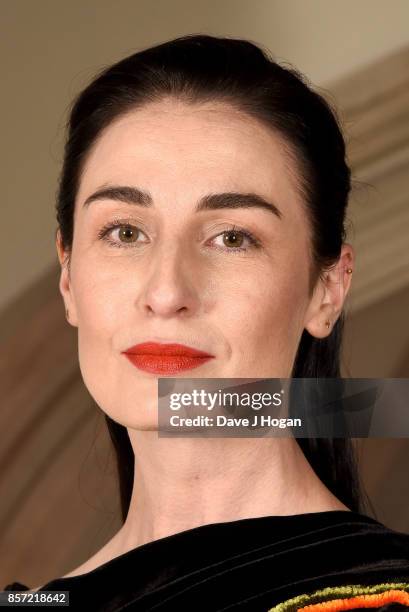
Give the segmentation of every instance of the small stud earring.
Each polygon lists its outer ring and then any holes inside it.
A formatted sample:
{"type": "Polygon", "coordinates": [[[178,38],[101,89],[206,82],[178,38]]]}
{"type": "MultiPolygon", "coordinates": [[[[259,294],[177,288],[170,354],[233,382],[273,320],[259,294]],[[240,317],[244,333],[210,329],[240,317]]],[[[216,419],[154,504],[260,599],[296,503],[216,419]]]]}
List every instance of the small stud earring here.
{"type": "Polygon", "coordinates": [[[325,323],[326,327],[329,328],[331,324],[329,320],[328,319],[325,323]]]}
{"type": "Polygon", "coordinates": [[[348,274],[352,274],[353,271],[352,268],[347,268],[346,271],[348,274]]]}

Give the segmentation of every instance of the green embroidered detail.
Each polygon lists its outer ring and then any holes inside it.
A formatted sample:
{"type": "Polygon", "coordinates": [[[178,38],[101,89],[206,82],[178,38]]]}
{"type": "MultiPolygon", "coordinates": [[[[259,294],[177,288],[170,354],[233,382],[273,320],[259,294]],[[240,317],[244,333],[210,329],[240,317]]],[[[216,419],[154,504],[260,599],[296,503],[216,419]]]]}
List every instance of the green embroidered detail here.
{"type": "Polygon", "coordinates": [[[313,593],[300,595],[285,601],[269,609],[267,612],[296,612],[301,607],[311,604],[318,603],[341,597],[353,597],[365,594],[372,594],[381,593],[393,589],[403,590],[409,593],[409,583],[383,583],[375,585],[352,585],[328,587],[314,591],[313,593]]]}

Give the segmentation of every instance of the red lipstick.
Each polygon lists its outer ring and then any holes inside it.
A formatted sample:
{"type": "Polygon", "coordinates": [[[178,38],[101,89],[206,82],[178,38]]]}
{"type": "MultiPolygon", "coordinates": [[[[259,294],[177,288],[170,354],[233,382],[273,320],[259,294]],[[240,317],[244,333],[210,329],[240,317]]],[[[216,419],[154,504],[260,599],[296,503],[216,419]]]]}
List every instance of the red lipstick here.
{"type": "Polygon", "coordinates": [[[169,343],[165,344],[154,342],[145,342],[129,348],[123,353],[135,367],[150,373],[170,375],[185,370],[196,368],[214,357],[214,356],[199,350],[177,343],[169,343]]]}

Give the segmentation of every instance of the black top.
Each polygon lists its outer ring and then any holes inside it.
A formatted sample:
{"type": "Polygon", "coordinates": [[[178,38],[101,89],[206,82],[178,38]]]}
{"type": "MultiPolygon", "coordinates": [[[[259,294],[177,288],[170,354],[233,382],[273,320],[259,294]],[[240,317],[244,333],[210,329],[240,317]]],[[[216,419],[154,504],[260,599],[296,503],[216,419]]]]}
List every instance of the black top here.
{"type": "MultiPolygon", "coordinates": [[[[409,534],[393,531],[374,519],[355,512],[339,510],[294,515],[258,517],[204,525],[180,532],[139,546],[109,561],[87,573],[71,577],[53,579],[38,590],[69,591],[70,603],[69,609],[108,612],[178,611],[203,612],[241,611],[252,612],[297,612],[308,606],[305,612],[349,610],[401,612],[409,609],[409,534]],[[340,607],[328,607],[333,600],[341,600],[340,607]],[[313,610],[312,604],[319,602],[322,606],[313,610]]],[[[29,590],[27,586],[17,582],[6,586],[3,590],[29,590]]]]}

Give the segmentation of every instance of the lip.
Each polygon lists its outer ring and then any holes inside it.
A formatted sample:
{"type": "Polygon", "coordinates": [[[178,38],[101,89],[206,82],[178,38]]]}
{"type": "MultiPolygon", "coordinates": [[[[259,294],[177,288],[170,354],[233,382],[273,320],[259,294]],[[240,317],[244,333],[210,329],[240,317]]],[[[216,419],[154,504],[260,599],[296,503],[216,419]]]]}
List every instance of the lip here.
{"type": "Polygon", "coordinates": [[[179,343],[168,343],[144,342],[131,347],[122,352],[134,366],[149,373],[170,375],[181,371],[188,370],[198,367],[214,357],[213,355],[207,353],[179,343]]]}

